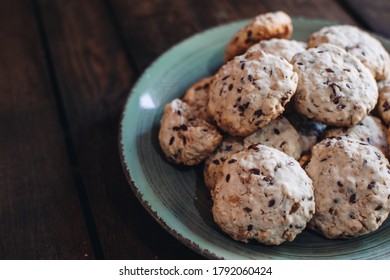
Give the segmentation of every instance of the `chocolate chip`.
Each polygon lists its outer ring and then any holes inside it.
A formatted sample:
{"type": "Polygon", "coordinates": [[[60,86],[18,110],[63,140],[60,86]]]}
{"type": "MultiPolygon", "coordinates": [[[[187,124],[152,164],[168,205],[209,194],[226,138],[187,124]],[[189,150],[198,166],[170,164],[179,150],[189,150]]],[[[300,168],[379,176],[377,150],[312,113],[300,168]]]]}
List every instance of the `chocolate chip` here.
{"type": "Polygon", "coordinates": [[[227,183],[228,182],[230,181],[230,174],[227,174],[226,179],[225,177],[227,183]]]}
{"type": "Polygon", "coordinates": [[[248,225],[247,228],[248,231],[251,231],[253,229],[253,225],[248,225]]]}
{"type": "Polygon", "coordinates": [[[182,115],[180,110],[178,110],[177,113],[180,117],[182,115]]]}
{"type": "Polygon", "coordinates": [[[244,112],[249,106],[250,102],[246,102],[248,103],[243,104],[239,106],[238,105],[238,110],[242,112],[244,112]]]}
{"type": "Polygon", "coordinates": [[[374,209],[377,211],[381,210],[383,207],[383,205],[379,205],[374,209]]]}
{"type": "Polygon", "coordinates": [[[238,160],[234,159],[230,159],[228,162],[228,164],[231,164],[236,162],[238,160]]]}
{"type": "Polygon", "coordinates": [[[352,219],[356,219],[356,218],[355,214],[351,213],[350,213],[349,217],[352,219]]]}
{"type": "Polygon", "coordinates": [[[326,72],[330,73],[334,73],[334,71],[332,69],[328,68],[324,69],[326,70],[326,72]]]}
{"type": "Polygon", "coordinates": [[[340,181],[338,181],[337,184],[340,188],[341,187],[343,186],[343,183],[340,181]]]}
{"type": "Polygon", "coordinates": [[[219,163],[221,162],[217,159],[215,160],[212,161],[212,162],[217,165],[221,164],[219,163]]]}
{"type": "Polygon", "coordinates": [[[371,181],[368,185],[367,188],[371,190],[372,189],[376,187],[376,182],[375,181],[371,181]]]}
{"type": "Polygon", "coordinates": [[[242,87],[238,87],[237,90],[238,93],[241,93],[242,91],[242,87]]]}
{"type": "Polygon", "coordinates": [[[184,131],[187,131],[188,128],[187,125],[183,124],[183,126],[182,124],[180,128],[184,131]]]}
{"type": "Polygon", "coordinates": [[[272,184],[274,180],[275,179],[271,176],[267,176],[263,178],[263,182],[264,181],[272,184]]]}
{"type": "Polygon", "coordinates": [[[290,213],[289,214],[295,213],[300,207],[300,203],[299,202],[295,202],[292,206],[290,210],[290,213]]]}
{"type": "Polygon", "coordinates": [[[229,84],[228,89],[230,92],[233,88],[233,84],[229,84]]]}
{"type": "Polygon", "coordinates": [[[382,106],[384,110],[385,111],[386,111],[390,110],[390,104],[386,101],[385,101],[382,106]]]}
{"type": "Polygon", "coordinates": [[[275,134],[279,135],[280,133],[280,131],[276,128],[275,127],[274,132],[275,134]]]}
{"type": "Polygon", "coordinates": [[[356,203],[357,202],[356,195],[357,194],[352,194],[350,197],[349,202],[352,203],[356,203]]]}
{"type": "Polygon", "coordinates": [[[379,159],[381,159],[381,155],[377,152],[374,152],[375,154],[378,158],[379,159]]]}
{"type": "Polygon", "coordinates": [[[255,125],[258,126],[262,123],[263,123],[263,120],[260,120],[256,122],[255,125]]]}
{"type": "Polygon", "coordinates": [[[275,199],[271,199],[268,203],[268,207],[270,207],[274,206],[275,203],[275,199]]]}
{"type": "Polygon", "coordinates": [[[242,71],[245,67],[245,63],[242,63],[241,67],[242,71]]]}
{"type": "Polygon", "coordinates": [[[227,151],[231,151],[232,149],[232,145],[229,145],[225,147],[224,150],[227,151]]]}
{"type": "Polygon", "coordinates": [[[254,168],[250,169],[250,171],[251,173],[256,175],[260,175],[260,170],[256,168],[254,168]]]}
{"type": "Polygon", "coordinates": [[[252,208],[246,207],[242,209],[246,212],[249,213],[253,210],[251,209],[252,208]]]}
{"type": "Polygon", "coordinates": [[[228,76],[224,76],[222,79],[222,81],[227,80],[225,79],[229,78],[230,75],[226,75],[228,76]]]}
{"type": "Polygon", "coordinates": [[[252,35],[252,30],[248,30],[247,35],[247,37],[251,37],[252,35]]]}
{"type": "Polygon", "coordinates": [[[248,79],[251,83],[253,80],[253,76],[252,75],[248,75],[248,79]]]}
{"type": "Polygon", "coordinates": [[[172,145],[174,143],[175,137],[171,136],[173,137],[170,138],[169,145],[172,145]]]}
{"type": "Polygon", "coordinates": [[[258,109],[260,110],[256,110],[254,113],[254,114],[256,117],[260,117],[262,114],[263,116],[263,114],[262,110],[258,109]]]}
{"type": "Polygon", "coordinates": [[[257,145],[258,144],[253,144],[249,146],[248,149],[252,149],[256,151],[259,151],[259,149],[257,145]]]}
{"type": "Polygon", "coordinates": [[[183,136],[182,138],[183,142],[183,145],[186,145],[187,141],[186,137],[183,136]]]}

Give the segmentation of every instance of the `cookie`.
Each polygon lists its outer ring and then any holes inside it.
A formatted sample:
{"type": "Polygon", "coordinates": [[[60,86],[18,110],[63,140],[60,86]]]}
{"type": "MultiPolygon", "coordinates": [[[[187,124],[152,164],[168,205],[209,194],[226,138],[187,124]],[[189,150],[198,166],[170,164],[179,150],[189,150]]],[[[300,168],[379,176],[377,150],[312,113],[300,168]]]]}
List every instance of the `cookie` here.
{"type": "Polygon", "coordinates": [[[308,40],[308,47],[315,47],[325,43],[329,43],[343,48],[344,50],[358,58],[366,67],[370,69],[376,80],[383,80],[390,72],[390,58],[388,53],[379,41],[368,33],[354,26],[344,25],[340,25],[336,26],[331,26],[325,27],[311,35],[308,40]]]}
{"type": "Polygon", "coordinates": [[[186,92],[183,97],[183,101],[188,104],[194,116],[205,120],[209,120],[207,112],[207,105],[209,97],[209,90],[210,82],[212,77],[206,77],[197,82],[189,88],[186,92]]]}
{"type": "Polygon", "coordinates": [[[287,39],[291,36],[293,29],[291,19],[286,13],[279,11],[259,15],[252,20],[248,25],[238,31],[232,38],[228,44],[226,48],[225,55],[225,62],[229,61],[234,57],[242,54],[251,46],[259,41],[274,38],[283,38],[287,39]]]}
{"type": "Polygon", "coordinates": [[[208,107],[208,114],[212,116],[217,125],[223,130],[233,136],[247,136],[264,126],[283,113],[284,107],[294,94],[297,86],[297,74],[292,70],[292,65],[285,60],[270,54],[261,51],[257,51],[238,56],[221,67],[212,80],[210,87],[208,107]]]}
{"type": "Polygon", "coordinates": [[[308,153],[314,145],[319,142],[322,137],[326,127],[326,125],[313,119],[308,118],[295,112],[292,112],[285,116],[289,121],[295,128],[299,134],[301,143],[302,153],[308,153]]]}
{"type": "Polygon", "coordinates": [[[390,75],[388,75],[386,79],[379,82],[378,83],[378,90],[379,94],[378,101],[378,110],[379,114],[382,119],[386,124],[390,124],[390,75]]]}
{"type": "Polygon", "coordinates": [[[313,182],[316,206],[315,213],[308,226],[329,238],[352,238],[375,231],[386,219],[390,210],[390,169],[389,162],[380,150],[366,143],[351,139],[344,136],[330,139],[325,139],[313,147],[311,158],[305,170],[313,182]]]}
{"type": "Polygon", "coordinates": [[[291,125],[287,119],[283,117],[278,117],[277,119],[273,120],[266,126],[258,130],[252,134],[244,138],[244,145],[247,147],[254,144],[260,144],[275,148],[283,152],[297,160],[301,157],[302,149],[299,135],[295,128],[291,125]]]}
{"type": "Polygon", "coordinates": [[[298,42],[300,41],[281,39],[275,38],[270,40],[264,40],[257,43],[250,47],[247,51],[248,52],[261,50],[267,53],[273,54],[273,55],[281,57],[287,60],[287,61],[291,61],[295,54],[306,50],[307,44],[304,42],[298,42]]]}
{"type": "Polygon", "coordinates": [[[224,162],[233,154],[240,151],[244,149],[243,143],[241,138],[235,137],[227,136],[222,142],[220,146],[216,150],[205,162],[204,170],[203,172],[205,184],[211,193],[214,188],[218,178],[221,173],[221,168],[224,162]]]}
{"type": "Polygon", "coordinates": [[[314,119],[329,125],[340,126],[352,126],[362,121],[371,110],[375,107],[378,96],[378,91],[376,82],[370,71],[356,58],[339,47],[329,44],[323,44],[316,48],[312,48],[295,55],[292,61],[295,70],[299,76],[299,81],[296,96],[294,100],[296,110],[300,113],[314,119]]]}
{"type": "Polygon", "coordinates": [[[209,156],[218,146],[222,140],[222,136],[214,126],[202,119],[197,118],[191,113],[190,108],[186,103],[178,99],[176,99],[165,106],[160,125],[159,138],[160,145],[168,160],[181,164],[190,165],[195,165],[199,163],[209,156]]]}
{"type": "Polygon", "coordinates": [[[212,213],[215,221],[223,231],[230,235],[234,239],[246,243],[253,239],[267,245],[277,245],[287,241],[293,241],[298,234],[305,228],[307,223],[312,217],[315,208],[313,194],[312,182],[296,160],[273,148],[262,145],[253,145],[246,149],[234,154],[225,161],[222,167],[222,176],[219,177],[212,196],[213,200],[212,213]]]}
{"type": "Polygon", "coordinates": [[[330,128],[325,131],[324,137],[330,137],[343,136],[365,142],[376,147],[380,150],[386,155],[388,155],[388,149],[387,138],[388,128],[383,125],[381,120],[373,116],[368,116],[360,123],[352,127],[348,128],[330,128]]]}

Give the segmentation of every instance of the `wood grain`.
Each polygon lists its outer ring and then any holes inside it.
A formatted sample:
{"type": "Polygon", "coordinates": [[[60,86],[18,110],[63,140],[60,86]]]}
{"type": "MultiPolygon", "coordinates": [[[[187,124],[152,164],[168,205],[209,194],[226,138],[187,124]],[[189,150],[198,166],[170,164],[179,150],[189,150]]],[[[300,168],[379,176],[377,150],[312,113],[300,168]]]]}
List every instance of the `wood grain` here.
{"type": "Polygon", "coordinates": [[[78,196],[66,147],[55,100],[50,84],[48,72],[37,26],[33,13],[33,7],[22,1],[3,1],[0,11],[0,102],[1,106],[0,115],[0,179],[1,183],[0,194],[0,259],[86,259],[94,257],[78,196]]]}
{"type": "Polygon", "coordinates": [[[66,116],[69,123],[82,181],[85,186],[97,230],[98,237],[102,251],[102,258],[111,259],[198,258],[198,256],[172,237],[153,220],[142,207],[131,191],[124,177],[120,163],[117,145],[118,141],[117,135],[121,110],[130,88],[135,80],[127,52],[123,49],[120,38],[108,13],[107,8],[101,1],[39,1],[41,8],[60,92],[66,112],[66,116]]]}
{"type": "Polygon", "coordinates": [[[211,0],[188,0],[193,8],[194,15],[198,20],[202,28],[207,28],[218,24],[222,24],[234,20],[248,18],[252,18],[258,14],[280,10],[287,12],[291,16],[312,18],[316,18],[334,21],[341,23],[354,24],[358,24],[344,9],[337,1],[321,0],[315,0],[311,1],[305,0],[271,0],[263,1],[245,0],[239,1],[229,0],[225,1],[211,0]],[[327,12],[323,13],[325,9],[327,12]]]}
{"type": "Polygon", "coordinates": [[[377,33],[390,39],[390,1],[383,1],[361,0],[342,0],[341,3],[344,3],[345,7],[350,11],[350,13],[364,23],[365,27],[372,31],[377,33]]]}
{"type": "Polygon", "coordinates": [[[147,1],[141,0],[134,0],[130,1],[124,0],[112,0],[111,5],[120,27],[126,42],[126,46],[133,57],[137,68],[142,71],[155,59],[163,52],[173,45],[199,31],[199,27],[196,22],[191,13],[191,7],[187,5],[186,1],[180,0],[165,1],[163,0],[151,0],[147,1]]]}

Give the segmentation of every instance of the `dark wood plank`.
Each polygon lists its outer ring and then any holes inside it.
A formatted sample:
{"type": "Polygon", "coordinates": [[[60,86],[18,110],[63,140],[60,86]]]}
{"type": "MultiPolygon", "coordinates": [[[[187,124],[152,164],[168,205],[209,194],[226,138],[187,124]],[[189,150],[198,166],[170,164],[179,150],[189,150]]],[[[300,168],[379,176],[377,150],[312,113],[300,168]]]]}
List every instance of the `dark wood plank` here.
{"type": "Polygon", "coordinates": [[[291,16],[313,18],[317,18],[335,21],[342,23],[357,24],[354,20],[336,1],[322,0],[269,0],[265,1],[247,0],[238,1],[230,0],[221,1],[215,0],[188,0],[193,8],[194,14],[202,28],[207,28],[218,24],[222,24],[234,20],[248,18],[252,18],[259,14],[272,11],[283,10],[291,16]],[[326,13],[322,12],[325,10],[327,11],[326,13]]]}
{"type": "Polygon", "coordinates": [[[366,27],[372,31],[384,36],[390,39],[390,1],[386,0],[380,0],[376,1],[368,0],[343,0],[339,2],[344,3],[347,10],[348,10],[362,21],[366,27]]]}
{"type": "Polygon", "coordinates": [[[0,259],[88,259],[94,257],[90,242],[67,153],[55,99],[51,88],[40,38],[32,7],[24,1],[7,0],[2,2],[0,13],[0,136],[0,186],[0,259]]]}
{"type": "Polygon", "coordinates": [[[119,24],[126,41],[128,50],[133,56],[139,70],[143,70],[155,59],[163,52],[176,43],[190,36],[199,30],[198,24],[191,13],[191,9],[185,1],[181,0],[163,1],[165,0],[134,0],[130,1],[124,0],[115,0],[110,1],[116,17],[119,21],[119,24]]]}
{"type": "MultiPolygon", "coordinates": [[[[173,238],[150,217],[133,194],[124,177],[120,163],[117,145],[117,138],[119,119],[122,107],[135,78],[129,62],[128,52],[124,50],[116,29],[108,13],[109,8],[100,1],[61,1],[44,0],[39,1],[49,42],[53,63],[71,132],[72,137],[80,168],[81,177],[87,192],[101,245],[103,256],[108,259],[155,259],[198,258],[199,256],[173,238]]],[[[128,9],[122,12],[129,18],[137,15],[131,13],[140,13],[148,7],[142,7],[142,1],[132,1],[128,9]]],[[[140,23],[142,19],[138,18],[137,32],[146,32],[148,22],[140,23]]],[[[156,45],[165,40],[162,33],[156,40],[156,45]]],[[[144,48],[147,57],[152,49],[146,44],[144,48]]],[[[146,41],[142,41],[137,43],[140,49],[146,41]]],[[[148,59],[139,63],[145,65],[148,59]]],[[[163,13],[156,10],[152,13],[163,13]]]]}

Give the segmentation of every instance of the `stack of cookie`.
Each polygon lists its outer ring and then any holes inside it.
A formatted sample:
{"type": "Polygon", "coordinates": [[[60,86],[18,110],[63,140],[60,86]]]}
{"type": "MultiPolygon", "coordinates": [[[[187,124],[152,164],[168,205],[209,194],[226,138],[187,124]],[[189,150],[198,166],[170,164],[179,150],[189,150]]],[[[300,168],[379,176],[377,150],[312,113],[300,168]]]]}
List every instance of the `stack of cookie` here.
{"type": "Polygon", "coordinates": [[[386,219],[390,211],[390,165],[388,161],[388,125],[390,121],[390,57],[379,41],[367,33],[353,26],[334,26],[326,27],[311,35],[306,43],[289,40],[293,29],[291,18],[283,12],[261,14],[233,36],[226,48],[225,63],[212,77],[206,77],[189,88],[182,99],[175,99],[165,107],[159,134],[161,148],[169,160],[178,164],[195,165],[204,162],[204,180],[213,200],[212,212],[215,222],[228,234],[236,240],[244,242],[255,240],[268,245],[276,245],[292,240],[307,227],[311,228],[329,238],[351,238],[375,231],[386,219]],[[370,115],[377,103],[378,117],[370,115]]]}

